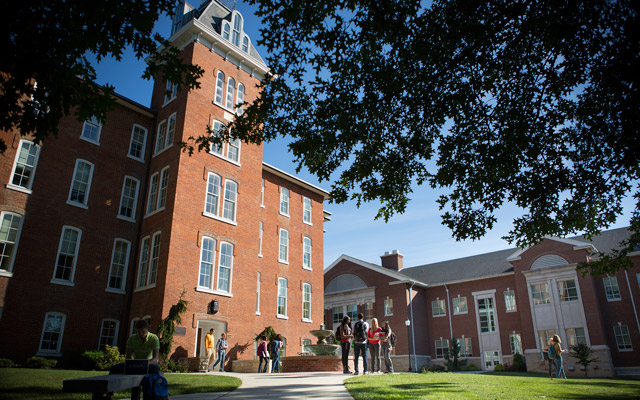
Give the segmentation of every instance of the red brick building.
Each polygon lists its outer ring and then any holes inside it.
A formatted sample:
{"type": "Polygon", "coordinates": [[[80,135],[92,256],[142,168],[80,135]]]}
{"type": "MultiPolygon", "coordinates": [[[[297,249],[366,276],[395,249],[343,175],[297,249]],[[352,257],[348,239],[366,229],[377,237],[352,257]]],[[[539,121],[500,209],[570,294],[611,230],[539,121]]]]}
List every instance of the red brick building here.
{"type": "Polygon", "coordinates": [[[204,333],[211,329],[229,334],[228,360],[254,359],[254,336],[269,325],[286,338],[285,354],[296,355],[312,337],[308,332],[322,322],[324,201],[329,193],[263,162],[262,146],[231,141],[218,148],[187,155],[176,143],[207,133],[207,125],[218,131],[258,95],[257,85],[268,69],[244,32],[242,15],[213,0],[194,8],[185,3],[174,22],[171,40],[180,48],[183,59],[205,69],[200,90],[180,91],[170,82],[156,79],[150,108],[119,97],[118,107],[101,122],[94,119],[83,123],[67,117],[61,123],[58,136],[38,147],[17,132],[0,132],[9,148],[1,159],[0,173],[6,184],[0,191],[2,259],[0,266],[0,356],[20,361],[34,355],[58,357],[72,350],[96,349],[106,344],[123,346],[137,319],[149,319],[153,332],[182,294],[190,304],[174,337],[174,357],[204,356],[204,333]]]}
{"type": "MultiPolygon", "coordinates": [[[[411,354],[411,369],[418,370],[432,364],[443,364],[452,337],[460,339],[462,357],[484,370],[491,370],[498,364],[511,364],[515,353],[524,354],[529,371],[547,372],[549,366],[541,359],[541,349],[555,333],[559,335],[565,348],[583,342],[593,349],[598,360],[590,375],[640,375],[638,357],[640,321],[638,314],[640,307],[640,252],[631,253],[633,268],[605,277],[585,276],[575,270],[578,264],[589,260],[599,252],[608,253],[628,235],[628,229],[624,228],[604,232],[590,240],[580,236],[568,239],[550,238],[528,249],[512,249],[403,269],[403,256],[396,251],[381,256],[381,266],[343,255],[325,270],[325,320],[333,322],[334,328],[346,313],[354,319],[356,312],[361,312],[369,319],[388,320],[398,336],[395,361],[404,370],[409,368],[407,354],[411,354]]],[[[576,360],[567,355],[564,362],[567,375],[582,375],[576,360]]]]}

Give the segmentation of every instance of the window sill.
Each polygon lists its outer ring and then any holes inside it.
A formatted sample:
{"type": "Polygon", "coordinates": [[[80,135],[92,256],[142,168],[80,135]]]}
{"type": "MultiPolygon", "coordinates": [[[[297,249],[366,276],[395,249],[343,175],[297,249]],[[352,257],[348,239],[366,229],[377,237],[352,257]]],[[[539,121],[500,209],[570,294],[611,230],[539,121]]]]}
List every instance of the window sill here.
{"type": "Polygon", "coordinates": [[[238,161],[233,160],[227,157],[222,154],[216,153],[218,152],[209,151],[209,155],[210,154],[218,158],[231,164],[236,166],[241,167],[241,163],[238,161]]]}
{"type": "Polygon", "coordinates": [[[440,314],[438,315],[432,315],[433,318],[446,317],[446,314],[440,314]]]}
{"type": "Polygon", "coordinates": [[[169,149],[173,147],[173,143],[168,146],[165,147],[154,153],[152,157],[155,157],[163,153],[169,149]]]}
{"type": "Polygon", "coordinates": [[[259,259],[260,258],[263,258],[263,254],[259,253],[261,254],[258,254],[259,259]]]}
{"type": "Polygon", "coordinates": [[[304,224],[311,226],[313,226],[313,223],[311,222],[303,221],[304,224]]]}
{"type": "Polygon", "coordinates": [[[30,189],[25,188],[21,186],[15,185],[10,183],[5,185],[6,188],[9,189],[21,192],[27,194],[32,194],[32,190],[30,189]]]}
{"type": "Polygon", "coordinates": [[[98,141],[81,136],[80,135],[80,139],[87,142],[94,144],[98,146],[100,146],[100,143],[98,139],[98,141]]]}
{"type": "Polygon", "coordinates": [[[279,259],[278,262],[282,264],[289,265],[289,262],[288,261],[279,259]]]}
{"type": "Polygon", "coordinates": [[[62,355],[63,354],[59,351],[41,351],[41,350],[36,353],[36,356],[47,357],[61,357],[62,355]]]}
{"type": "Polygon", "coordinates": [[[509,313],[515,313],[518,311],[516,310],[507,310],[504,312],[509,313]]]}
{"type": "Polygon", "coordinates": [[[156,284],[155,283],[145,286],[141,286],[134,289],[134,293],[144,291],[150,289],[152,289],[156,287],[156,284]]]}
{"type": "Polygon", "coordinates": [[[311,323],[314,322],[310,319],[301,318],[303,319],[301,321],[304,323],[311,323]]]}
{"type": "Polygon", "coordinates": [[[231,298],[233,297],[233,294],[228,292],[220,291],[207,288],[203,287],[197,287],[196,286],[195,291],[205,293],[218,295],[231,298]]]}
{"type": "Polygon", "coordinates": [[[389,316],[393,316],[393,313],[389,313],[391,314],[384,314],[385,317],[389,316]]]}
{"type": "Polygon", "coordinates": [[[129,222],[135,223],[136,221],[136,219],[134,218],[127,217],[119,215],[118,214],[117,219],[118,219],[129,222]]]}
{"type": "Polygon", "coordinates": [[[138,162],[143,163],[145,162],[144,158],[140,158],[132,156],[128,154],[127,157],[130,159],[134,160],[138,162]]]}
{"type": "Polygon", "coordinates": [[[75,283],[70,281],[62,280],[53,278],[50,282],[51,283],[65,286],[74,287],[75,285],[75,283]]]}
{"type": "Polygon", "coordinates": [[[13,277],[13,272],[12,272],[5,270],[0,270],[0,277],[6,277],[10,278],[13,277]]]}
{"type": "Polygon", "coordinates": [[[105,292],[117,294],[126,294],[126,291],[122,289],[111,288],[107,288],[106,287],[105,292]]]}
{"type": "Polygon", "coordinates": [[[607,299],[608,302],[614,302],[621,301],[621,298],[616,298],[612,299],[607,299]]]}
{"type": "MultiPolygon", "coordinates": [[[[214,100],[213,99],[212,104],[228,112],[233,115],[236,115],[236,112],[222,104],[217,102],[214,100]]],[[[224,118],[228,120],[230,119],[226,118],[224,118]]]]}
{"type": "Polygon", "coordinates": [[[618,349],[619,352],[633,352],[633,349],[618,349]]]}
{"type": "Polygon", "coordinates": [[[279,212],[280,215],[286,217],[286,218],[290,218],[290,215],[288,214],[282,213],[284,212],[279,212]]]}
{"type": "Polygon", "coordinates": [[[175,97],[173,97],[166,101],[165,100],[164,104],[160,107],[163,108],[167,105],[174,101],[177,97],[176,95],[175,97]]]}
{"type": "Polygon", "coordinates": [[[466,312],[454,312],[453,315],[464,315],[468,314],[468,311],[464,311],[466,312]]]}
{"type": "Polygon", "coordinates": [[[74,202],[70,200],[68,200],[67,199],[66,204],[80,208],[87,210],[88,208],[88,206],[82,203],[74,202]]]}
{"type": "Polygon", "coordinates": [[[303,270],[312,271],[312,268],[310,267],[305,267],[303,266],[302,268],[303,270]]]}
{"type": "Polygon", "coordinates": [[[288,320],[288,317],[285,315],[276,315],[277,320],[278,319],[281,319],[288,320]]]}
{"type": "Polygon", "coordinates": [[[161,208],[156,209],[144,215],[144,217],[145,219],[161,212],[165,210],[165,207],[161,207],[161,208]]]}
{"type": "Polygon", "coordinates": [[[207,212],[203,212],[202,215],[209,218],[222,222],[235,226],[237,226],[237,222],[232,220],[227,219],[207,212]]]}
{"type": "Polygon", "coordinates": [[[259,311],[255,313],[255,315],[260,316],[261,314],[259,311]]]}

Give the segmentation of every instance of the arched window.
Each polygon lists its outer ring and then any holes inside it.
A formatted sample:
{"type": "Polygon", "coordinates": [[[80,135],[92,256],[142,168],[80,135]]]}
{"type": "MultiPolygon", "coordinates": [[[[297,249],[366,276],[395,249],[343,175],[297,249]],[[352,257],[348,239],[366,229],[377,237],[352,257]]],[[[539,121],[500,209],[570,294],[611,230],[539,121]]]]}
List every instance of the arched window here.
{"type": "Polygon", "coordinates": [[[235,12],[234,11],[233,18],[233,25],[232,42],[234,45],[239,47],[240,43],[240,36],[242,31],[243,25],[242,17],[239,13],[235,12]]]}
{"type": "Polygon", "coordinates": [[[229,40],[230,34],[230,26],[228,21],[223,21],[222,34],[223,38],[229,40]]]}
{"type": "Polygon", "coordinates": [[[233,100],[235,89],[235,80],[229,76],[227,86],[226,107],[232,109],[234,105],[233,104],[233,100]]]}
{"type": "Polygon", "coordinates": [[[223,98],[224,88],[225,76],[223,72],[219,71],[217,75],[216,87],[215,98],[215,103],[220,104],[218,105],[223,105],[223,98]]]}
{"type": "Polygon", "coordinates": [[[237,115],[242,115],[243,113],[245,92],[245,88],[243,84],[239,82],[238,86],[237,95],[237,102],[236,100],[237,108],[237,115]]]}
{"type": "Polygon", "coordinates": [[[245,51],[243,52],[248,53],[249,47],[249,40],[248,36],[245,35],[243,38],[242,45],[242,51],[245,51]]]}
{"type": "Polygon", "coordinates": [[[217,290],[224,292],[230,293],[231,291],[232,270],[233,266],[233,252],[234,246],[230,243],[222,242],[220,248],[220,255],[218,269],[218,281],[217,290]]]}

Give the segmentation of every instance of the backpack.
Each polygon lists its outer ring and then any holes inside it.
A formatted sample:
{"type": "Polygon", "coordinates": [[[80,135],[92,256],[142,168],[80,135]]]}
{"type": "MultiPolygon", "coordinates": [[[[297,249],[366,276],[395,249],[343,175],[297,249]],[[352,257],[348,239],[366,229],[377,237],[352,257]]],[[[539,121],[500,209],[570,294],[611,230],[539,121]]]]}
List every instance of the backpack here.
{"type": "Polygon", "coordinates": [[[552,360],[555,359],[557,354],[556,353],[555,345],[550,345],[548,349],[548,358],[552,360]]]}
{"type": "Polygon", "coordinates": [[[336,330],[335,334],[335,338],[337,342],[341,341],[341,337],[342,325],[340,325],[336,330]]]}
{"type": "Polygon", "coordinates": [[[167,381],[163,376],[156,374],[148,374],[143,378],[142,382],[142,386],[145,400],[168,400],[169,398],[168,385],[167,381]]]}
{"type": "Polygon", "coordinates": [[[396,346],[397,338],[395,334],[395,333],[392,332],[388,339],[391,346],[394,347],[396,346]]]}
{"type": "Polygon", "coordinates": [[[354,337],[356,342],[365,342],[366,340],[366,334],[364,328],[364,324],[362,321],[358,321],[355,325],[354,330],[354,337]]]}
{"type": "Polygon", "coordinates": [[[272,355],[272,356],[278,353],[278,344],[275,340],[271,342],[270,348],[270,352],[272,355]]]}

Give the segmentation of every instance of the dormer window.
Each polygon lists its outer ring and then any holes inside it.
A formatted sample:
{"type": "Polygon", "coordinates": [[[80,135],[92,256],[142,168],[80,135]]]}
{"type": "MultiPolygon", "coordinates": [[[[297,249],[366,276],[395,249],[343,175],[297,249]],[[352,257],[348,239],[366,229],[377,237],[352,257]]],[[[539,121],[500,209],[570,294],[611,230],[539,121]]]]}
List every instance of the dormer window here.
{"type": "Polygon", "coordinates": [[[249,43],[248,35],[247,37],[246,34],[243,38],[242,45],[242,51],[246,53],[248,53],[249,43]]]}
{"type": "Polygon", "coordinates": [[[230,26],[228,22],[224,20],[223,25],[223,29],[222,34],[223,38],[229,40],[230,34],[230,26]]]}
{"type": "Polygon", "coordinates": [[[232,43],[236,46],[240,47],[240,38],[243,26],[242,16],[238,13],[234,11],[232,20],[233,24],[232,43]]]}

